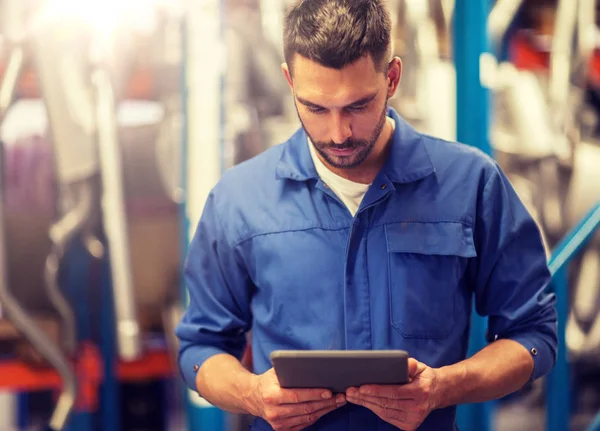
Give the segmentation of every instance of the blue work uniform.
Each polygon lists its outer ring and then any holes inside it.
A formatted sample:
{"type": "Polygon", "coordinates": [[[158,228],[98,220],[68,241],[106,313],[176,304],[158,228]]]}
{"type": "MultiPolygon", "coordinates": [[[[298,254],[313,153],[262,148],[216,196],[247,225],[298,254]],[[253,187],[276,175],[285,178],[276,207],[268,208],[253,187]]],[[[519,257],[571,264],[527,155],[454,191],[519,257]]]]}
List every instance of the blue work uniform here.
{"type": "MultiPolygon", "coordinates": [[[[252,328],[253,369],[258,375],[272,367],[268,355],[276,349],[401,349],[430,367],[442,367],[466,359],[472,298],[480,315],[489,316],[487,340],[510,339],[519,342],[530,352],[535,363],[532,380],[547,374],[554,364],[557,347],[557,319],[554,294],[545,293],[550,277],[540,232],[497,164],[482,152],[466,145],[441,140],[418,133],[391,109],[387,112],[396,124],[388,159],[369,188],[355,217],[319,178],[309,151],[306,133],[301,128],[291,139],[225,172],[209,196],[187,258],[185,273],[190,297],[189,307],[176,331],[181,343],[178,363],[185,382],[194,390],[196,372],[210,356],[224,352],[240,358],[245,348],[246,334],[252,328]]],[[[309,430],[396,430],[364,407],[349,404],[322,417],[309,430]]],[[[418,430],[442,431],[455,429],[455,406],[433,411],[418,430]]],[[[252,430],[272,430],[265,420],[255,419],[252,430]]]]}

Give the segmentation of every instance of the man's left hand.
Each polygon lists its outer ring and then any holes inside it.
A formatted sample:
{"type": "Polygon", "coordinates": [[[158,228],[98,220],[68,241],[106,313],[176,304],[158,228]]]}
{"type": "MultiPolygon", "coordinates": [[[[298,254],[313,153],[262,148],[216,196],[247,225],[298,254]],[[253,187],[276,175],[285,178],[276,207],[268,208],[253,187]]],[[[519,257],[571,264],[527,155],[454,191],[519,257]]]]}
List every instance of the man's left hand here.
{"type": "Polygon", "coordinates": [[[365,385],[358,388],[349,388],[346,392],[346,398],[348,402],[368,408],[385,421],[405,431],[413,431],[417,429],[431,412],[439,406],[439,371],[415,360],[410,357],[409,362],[409,384],[396,386],[386,385],[365,385]]]}

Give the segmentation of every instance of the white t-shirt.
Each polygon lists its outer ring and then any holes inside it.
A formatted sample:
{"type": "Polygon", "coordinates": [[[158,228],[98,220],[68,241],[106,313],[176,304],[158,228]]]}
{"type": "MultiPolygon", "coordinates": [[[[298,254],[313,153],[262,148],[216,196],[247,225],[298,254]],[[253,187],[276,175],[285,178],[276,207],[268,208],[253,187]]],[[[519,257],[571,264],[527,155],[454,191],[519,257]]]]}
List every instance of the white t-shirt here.
{"type": "Polygon", "coordinates": [[[312,142],[308,138],[308,143],[311,156],[315,165],[318,174],[320,178],[339,198],[346,206],[352,215],[354,217],[370,185],[371,184],[363,184],[351,181],[336,174],[329,169],[319,158],[312,142]]]}

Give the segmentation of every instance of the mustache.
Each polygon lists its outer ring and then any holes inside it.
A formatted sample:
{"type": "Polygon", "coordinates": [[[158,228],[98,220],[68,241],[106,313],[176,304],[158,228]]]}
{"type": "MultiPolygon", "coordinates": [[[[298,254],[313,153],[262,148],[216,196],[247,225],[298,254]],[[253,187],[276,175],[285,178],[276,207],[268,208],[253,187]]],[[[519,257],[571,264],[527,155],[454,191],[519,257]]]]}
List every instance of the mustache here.
{"type": "Polygon", "coordinates": [[[368,143],[364,140],[359,140],[349,139],[341,144],[337,144],[333,142],[326,143],[324,142],[314,142],[315,146],[322,150],[327,149],[335,149],[339,150],[352,149],[363,147],[368,143]]]}

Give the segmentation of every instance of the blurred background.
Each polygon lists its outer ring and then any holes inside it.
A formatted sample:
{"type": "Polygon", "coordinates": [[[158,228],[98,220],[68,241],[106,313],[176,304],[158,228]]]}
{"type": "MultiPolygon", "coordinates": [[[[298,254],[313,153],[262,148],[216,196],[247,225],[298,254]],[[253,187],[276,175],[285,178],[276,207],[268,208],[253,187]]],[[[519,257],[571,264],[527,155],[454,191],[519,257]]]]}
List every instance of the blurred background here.
{"type": "MultiPolygon", "coordinates": [[[[176,365],[177,344],[173,332],[187,301],[181,278],[182,261],[209,191],[224,170],[286,140],[299,126],[291,95],[282,74],[282,22],[289,0],[0,0],[0,430],[139,431],[189,430],[218,431],[247,429],[248,417],[223,413],[183,387],[176,365]]],[[[394,53],[403,59],[404,73],[398,94],[389,102],[419,131],[478,147],[498,160],[542,230],[558,301],[561,348],[553,374],[500,401],[459,407],[458,423],[461,431],[512,430],[600,430],[600,251],[600,98],[600,2],[591,0],[388,0],[393,20],[394,53]]],[[[482,347],[486,323],[474,316],[471,353],[482,347]]]]}

